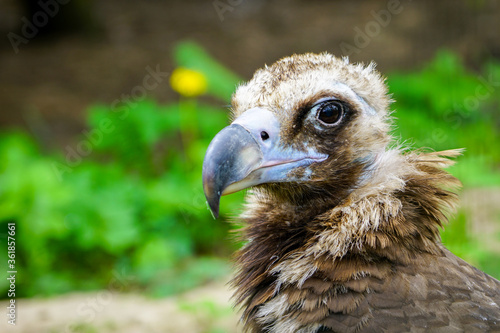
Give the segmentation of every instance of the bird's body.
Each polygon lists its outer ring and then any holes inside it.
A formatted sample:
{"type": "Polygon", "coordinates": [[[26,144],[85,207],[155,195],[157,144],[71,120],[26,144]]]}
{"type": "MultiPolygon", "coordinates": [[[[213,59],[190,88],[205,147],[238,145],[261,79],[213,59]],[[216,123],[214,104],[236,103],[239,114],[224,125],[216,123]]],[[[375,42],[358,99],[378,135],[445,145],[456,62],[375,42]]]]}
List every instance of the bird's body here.
{"type": "MultiPolygon", "coordinates": [[[[441,171],[439,166],[450,162],[434,154],[420,156],[408,155],[399,162],[412,164],[417,168],[414,174],[403,175],[404,185],[393,189],[377,187],[378,193],[362,187],[352,192],[339,204],[323,212],[319,204],[308,208],[276,204],[272,199],[257,194],[246,213],[246,237],[251,240],[238,255],[239,273],[233,282],[239,300],[244,304],[245,318],[254,332],[476,332],[500,331],[500,283],[453,255],[439,243],[438,229],[443,218],[442,209],[452,204],[456,196],[440,188],[447,180],[452,187],[455,179],[441,171]]],[[[397,165],[388,165],[378,170],[385,174],[389,168],[396,172],[397,165]]]]}
{"type": "Polygon", "coordinates": [[[456,204],[458,180],[443,170],[460,151],[454,150],[437,153],[403,152],[399,147],[391,147],[389,104],[385,84],[372,65],[365,67],[326,54],[286,57],[272,66],[258,71],[250,82],[240,87],[233,97],[234,123],[217,135],[208,151],[204,167],[205,192],[212,209],[217,214],[219,196],[251,186],[246,209],[241,218],[247,224],[243,234],[247,242],[237,255],[238,272],[233,281],[237,303],[243,304],[245,329],[251,332],[302,332],[500,332],[500,282],[474,268],[448,251],[441,243],[438,230],[456,204]]]}

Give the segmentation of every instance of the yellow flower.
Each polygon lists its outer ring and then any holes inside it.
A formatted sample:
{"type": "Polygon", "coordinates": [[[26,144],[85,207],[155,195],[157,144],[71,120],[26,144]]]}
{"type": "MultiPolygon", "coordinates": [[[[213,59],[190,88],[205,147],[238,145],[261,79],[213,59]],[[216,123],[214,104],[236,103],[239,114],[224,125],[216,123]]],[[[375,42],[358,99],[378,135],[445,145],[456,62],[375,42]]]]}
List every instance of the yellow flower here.
{"type": "Polygon", "coordinates": [[[181,67],[174,70],[170,78],[170,84],[172,88],[180,94],[186,97],[194,97],[202,94],[206,92],[207,88],[207,81],[205,76],[200,72],[193,70],[181,67]]]}

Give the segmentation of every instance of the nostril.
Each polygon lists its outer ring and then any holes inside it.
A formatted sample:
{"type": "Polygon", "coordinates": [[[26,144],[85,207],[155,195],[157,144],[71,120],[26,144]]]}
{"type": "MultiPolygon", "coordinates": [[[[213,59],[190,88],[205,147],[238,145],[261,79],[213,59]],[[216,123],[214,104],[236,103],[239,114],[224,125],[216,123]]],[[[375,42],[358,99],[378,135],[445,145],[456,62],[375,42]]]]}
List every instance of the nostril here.
{"type": "Polygon", "coordinates": [[[262,131],[260,134],[262,140],[264,141],[268,139],[269,139],[269,135],[266,131],[262,131]]]}

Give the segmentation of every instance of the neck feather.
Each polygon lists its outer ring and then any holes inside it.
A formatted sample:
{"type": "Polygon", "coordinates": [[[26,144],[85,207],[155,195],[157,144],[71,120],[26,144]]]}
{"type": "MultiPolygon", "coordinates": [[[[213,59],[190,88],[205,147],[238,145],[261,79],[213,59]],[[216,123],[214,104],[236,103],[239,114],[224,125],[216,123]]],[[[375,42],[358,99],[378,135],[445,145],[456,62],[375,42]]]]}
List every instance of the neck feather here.
{"type": "Polygon", "coordinates": [[[236,287],[236,303],[243,303],[246,308],[244,316],[248,319],[254,314],[258,306],[271,298],[284,286],[292,284],[302,285],[319,270],[323,270],[332,280],[349,281],[370,269],[370,262],[381,262],[404,265],[409,263],[417,253],[439,253],[443,250],[440,244],[439,229],[446,220],[446,213],[454,209],[458,196],[452,191],[460,186],[460,181],[441,169],[454,163],[448,158],[461,154],[458,150],[423,154],[411,153],[404,155],[398,150],[389,150],[377,156],[372,164],[367,168],[361,184],[351,191],[333,207],[323,207],[319,204],[311,204],[307,210],[287,202],[275,202],[270,196],[257,192],[250,195],[246,211],[242,217],[247,224],[243,235],[249,242],[238,252],[236,260],[239,271],[232,284],[236,287]],[[348,264],[354,259],[358,260],[356,265],[348,264]],[[338,269],[343,265],[348,265],[350,269],[338,269]]]}

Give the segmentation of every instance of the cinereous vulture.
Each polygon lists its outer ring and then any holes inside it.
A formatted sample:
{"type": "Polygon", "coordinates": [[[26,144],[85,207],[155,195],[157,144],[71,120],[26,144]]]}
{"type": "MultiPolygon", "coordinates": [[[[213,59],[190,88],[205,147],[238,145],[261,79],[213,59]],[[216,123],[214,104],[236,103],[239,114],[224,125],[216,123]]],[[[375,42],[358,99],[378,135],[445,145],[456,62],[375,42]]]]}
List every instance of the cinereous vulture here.
{"type": "Polygon", "coordinates": [[[439,230],[456,204],[459,181],[443,169],[453,163],[451,159],[460,154],[459,150],[426,153],[404,150],[391,137],[390,99],[383,77],[371,65],[351,64],[349,60],[324,53],[294,55],[258,70],[249,82],[238,87],[232,99],[233,122],[216,135],[207,150],[203,167],[203,186],[211,211],[218,217],[220,196],[249,188],[246,207],[240,218],[244,225],[243,236],[247,241],[236,257],[238,272],[233,281],[236,302],[242,306],[244,329],[249,332],[300,333],[327,332],[500,332],[500,282],[475,268],[451,253],[441,242],[439,230]]]}

